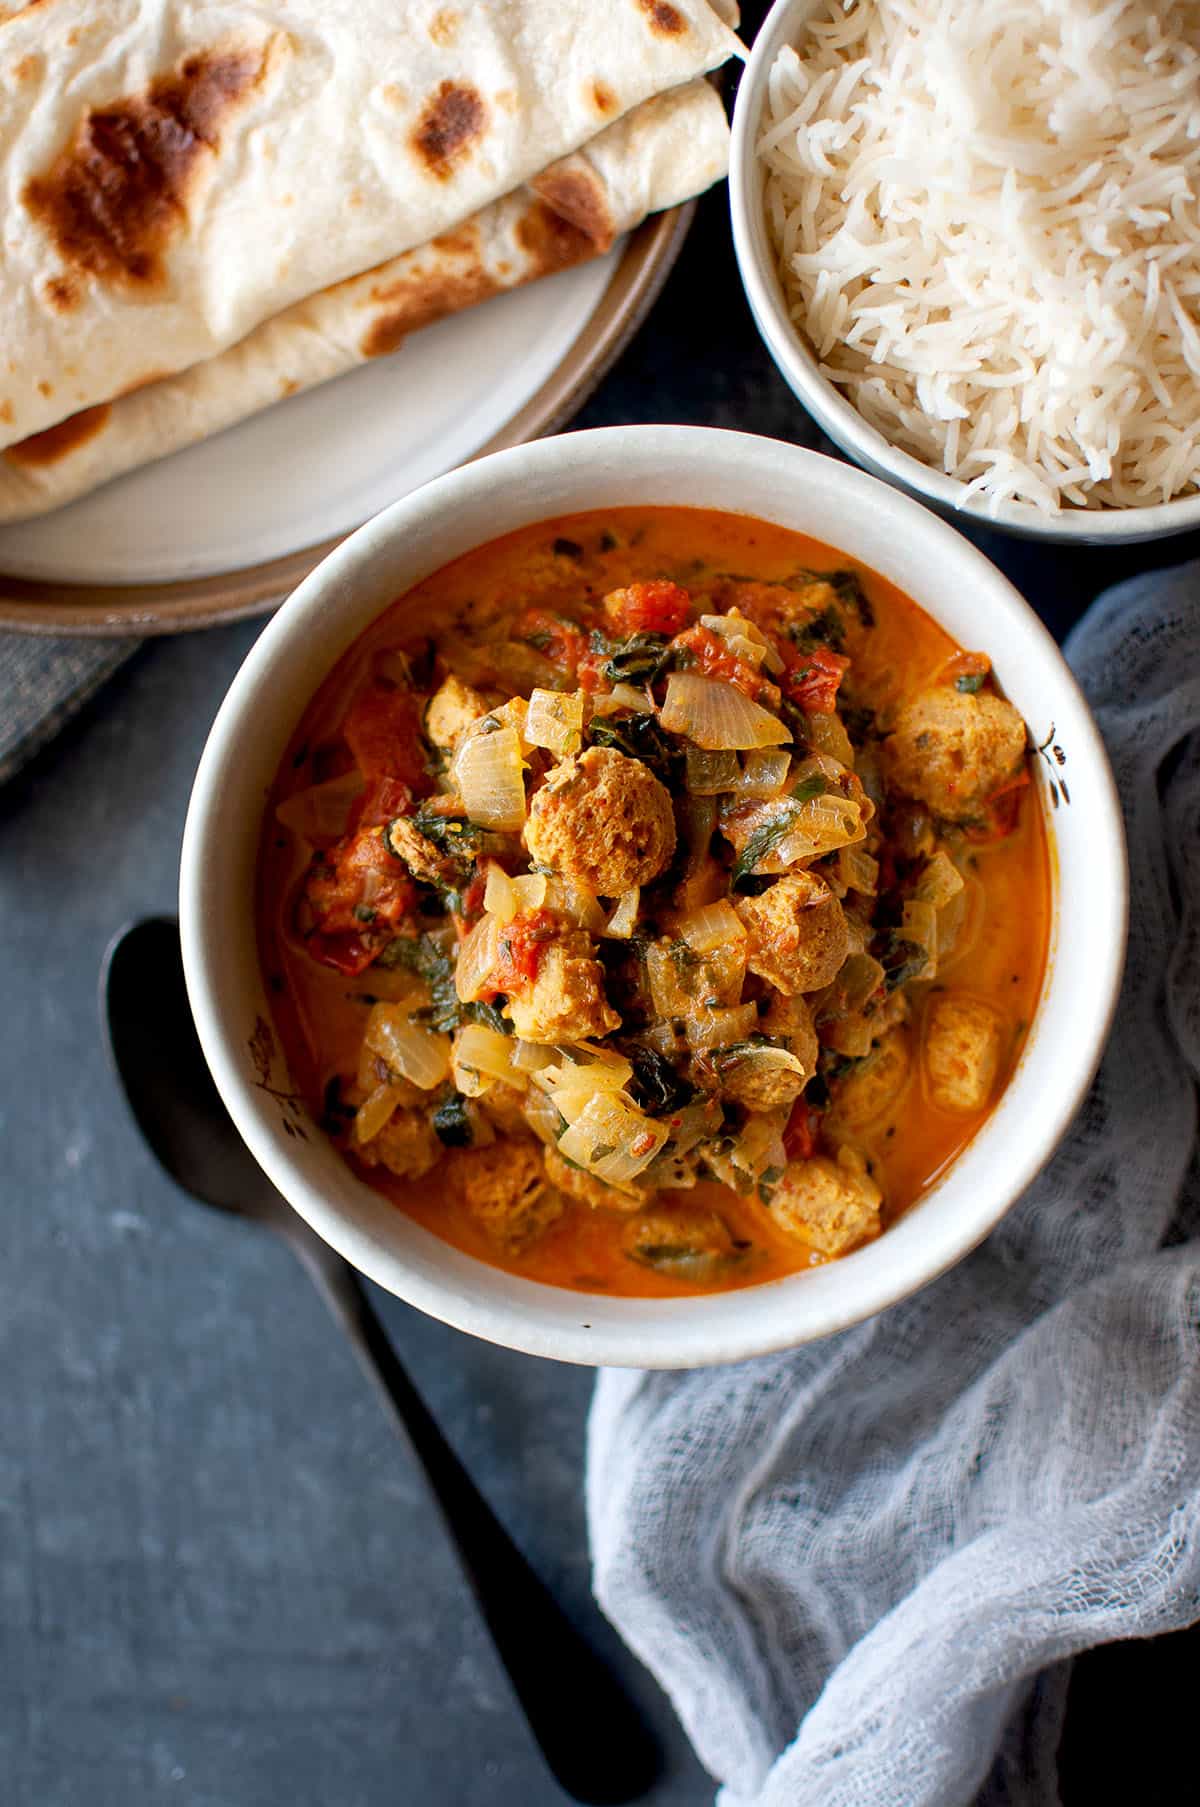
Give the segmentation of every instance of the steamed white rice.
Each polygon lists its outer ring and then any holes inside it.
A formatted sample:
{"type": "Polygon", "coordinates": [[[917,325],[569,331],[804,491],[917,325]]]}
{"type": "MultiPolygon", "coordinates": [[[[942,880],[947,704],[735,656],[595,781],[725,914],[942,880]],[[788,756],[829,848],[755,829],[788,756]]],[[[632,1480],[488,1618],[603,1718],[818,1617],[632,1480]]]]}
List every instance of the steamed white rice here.
{"type": "Polygon", "coordinates": [[[759,152],[765,162],[767,214],[793,319],[813,346],[824,372],[888,440],[997,503],[1014,498],[1042,508],[1148,505],[1200,485],[1200,5],[1137,0],[820,0],[797,48],[782,51],[772,68],[759,152]]]}

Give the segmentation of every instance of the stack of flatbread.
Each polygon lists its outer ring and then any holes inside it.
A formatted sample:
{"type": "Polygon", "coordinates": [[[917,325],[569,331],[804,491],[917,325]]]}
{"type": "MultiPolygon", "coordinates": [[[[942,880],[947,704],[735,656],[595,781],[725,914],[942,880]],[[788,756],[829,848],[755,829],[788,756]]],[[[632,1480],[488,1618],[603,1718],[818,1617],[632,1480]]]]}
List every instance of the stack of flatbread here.
{"type": "Polygon", "coordinates": [[[0,0],[0,322],[0,521],[38,514],[395,348],[422,325],[599,254],[648,215],[702,191],[726,172],[728,132],[722,104],[705,75],[740,50],[727,0],[237,0],[0,0]]]}

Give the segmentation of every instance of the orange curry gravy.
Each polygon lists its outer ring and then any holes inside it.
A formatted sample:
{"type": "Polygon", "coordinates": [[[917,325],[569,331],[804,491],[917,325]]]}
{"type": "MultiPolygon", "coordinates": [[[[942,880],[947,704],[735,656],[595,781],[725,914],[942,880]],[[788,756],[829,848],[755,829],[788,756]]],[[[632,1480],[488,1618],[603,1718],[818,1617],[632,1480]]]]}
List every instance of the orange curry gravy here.
{"type": "MultiPolygon", "coordinates": [[[[663,578],[703,591],[718,573],[779,584],[799,573],[845,571],[850,561],[829,546],[752,518],[684,508],[624,508],[567,517],[529,527],[464,555],[399,598],[340,661],[304,712],[278,772],[264,820],[258,896],[260,951],[277,1026],[294,1080],[315,1119],[321,1120],[329,1081],[354,1074],[371,1000],[381,995],[374,968],[352,977],[312,960],[296,922],[296,896],[313,849],[276,819],[276,808],[291,796],[348,768],[339,730],[349,703],[382,654],[428,636],[444,645],[445,668],[457,669],[454,647],[497,636],[498,625],[537,605],[562,614],[634,581],[663,578]]],[[[1015,827],[999,838],[980,837],[959,859],[969,895],[965,928],[933,984],[912,986],[911,1046],[920,1050],[926,1016],[943,988],[962,988],[994,1009],[1002,1023],[1003,1049],[997,1079],[985,1108],[970,1114],[935,1109],[919,1057],[892,1105],[854,1137],[882,1190],[884,1227],[910,1205],[974,1135],[1004,1088],[1036,1008],[1047,956],[1052,891],[1047,841],[1036,788],[1024,791],[1015,827]]],[[[621,1250],[621,1217],[577,1203],[518,1255],[507,1254],[484,1232],[436,1168],[416,1182],[399,1180],[381,1165],[368,1168],[346,1153],[365,1181],[430,1230],[479,1259],[547,1283],[575,1289],[644,1296],[672,1296],[758,1284],[824,1261],[824,1255],[778,1227],[758,1200],[707,1180],[678,1198],[715,1208],[750,1254],[704,1286],[634,1262],[621,1250]]],[[[853,691],[885,720],[904,697],[933,682],[959,648],[915,603],[880,576],[859,567],[857,574],[875,620],[853,659],[853,691]]]]}

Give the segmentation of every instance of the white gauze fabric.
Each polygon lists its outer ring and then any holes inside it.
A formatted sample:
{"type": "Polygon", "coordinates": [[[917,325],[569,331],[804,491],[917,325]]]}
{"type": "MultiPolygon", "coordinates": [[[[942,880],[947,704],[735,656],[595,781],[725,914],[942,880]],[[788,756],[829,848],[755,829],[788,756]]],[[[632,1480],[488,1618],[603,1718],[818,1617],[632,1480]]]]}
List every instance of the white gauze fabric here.
{"type": "Polygon", "coordinates": [[[678,1374],[602,1373],[589,1426],[588,1501],[596,1592],[607,1614],[668,1690],[703,1763],[722,1783],[719,1807],[1046,1807],[1058,1801],[1055,1760],[1071,1653],[1103,1641],[1160,1633],[1200,1619],[1200,1175],[1195,1084],[1200,1070],[1200,563],[1124,584],[1101,597],[1067,647],[1110,748],[1127,819],[1132,873],[1131,948],[1115,1030],[1096,1082],[1063,1148],[990,1239],[953,1272],[869,1323],[801,1350],[733,1367],[678,1374]]]}

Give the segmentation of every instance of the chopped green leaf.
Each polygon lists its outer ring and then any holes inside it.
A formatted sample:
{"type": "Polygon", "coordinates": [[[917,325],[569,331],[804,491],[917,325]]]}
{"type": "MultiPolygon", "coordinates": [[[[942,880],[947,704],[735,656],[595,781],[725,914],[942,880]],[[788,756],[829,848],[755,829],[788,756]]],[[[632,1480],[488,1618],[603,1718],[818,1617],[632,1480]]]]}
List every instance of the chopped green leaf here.
{"type": "Polygon", "coordinates": [[[661,727],[656,717],[649,712],[621,717],[594,717],[587,733],[591,744],[612,748],[642,762],[671,789],[672,775],[681,756],[679,749],[661,727]]]}
{"type": "Polygon", "coordinates": [[[977,694],[986,682],[988,674],[982,672],[978,673],[964,673],[955,680],[955,689],[963,694],[977,694]]]}
{"type": "Polygon", "coordinates": [[[845,644],[845,627],[843,619],[837,608],[831,605],[802,622],[791,625],[788,630],[789,636],[800,649],[809,650],[818,645],[823,645],[840,652],[845,644]]]}
{"type": "Polygon", "coordinates": [[[695,1095],[695,1088],[677,1072],[674,1066],[665,1056],[649,1048],[629,1049],[628,1056],[634,1070],[628,1089],[635,1102],[651,1116],[667,1115],[684,1108],[695,1095]]]}
{"type": "Polygon", "coordinates": [[[615,648],[603,669],[603,674],[610,683],[652,684],[661,676],[670,659],[669,640],[662,634],[644,633],[632,635],[615,648]]]}
{"type": "Polygon", "coordinates": [[[435,1111],[432,1120],[434,1130],[440,1141],[447,1147],[464,1147],[472,1145],[474,1138],[472,1126],[467,1112],[466,1101],[461,1094],[454,1092],[435,1111]]]}

